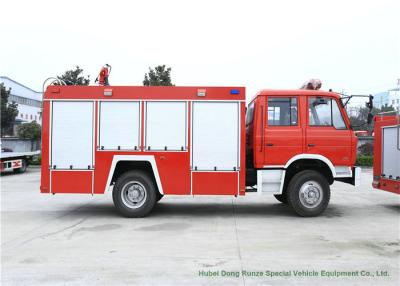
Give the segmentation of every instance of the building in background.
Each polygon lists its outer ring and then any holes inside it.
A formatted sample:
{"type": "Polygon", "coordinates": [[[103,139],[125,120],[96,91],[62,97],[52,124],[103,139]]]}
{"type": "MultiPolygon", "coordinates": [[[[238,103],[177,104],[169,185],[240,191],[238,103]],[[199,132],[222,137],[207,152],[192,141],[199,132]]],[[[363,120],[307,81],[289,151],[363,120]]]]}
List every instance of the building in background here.
{"type": "Polygon", "coordinates": [[[394,110],[400,111],[400,78],[397,83],[397,87],[394,88],[386,91],[375,94],[374,95],[374,106],[377,108],[381,108],[387,106],[393,106],[394,110]]]}
{"type": "Polygon", "coordinates": [[[0,83],[3,83],[6,88],[11,88],[9,99],[9,102],[16,102],[18,105],[18,114],[15,121],[15,126],[23,123],[35,121],[41,125],[41,113],[42,93],[35,91],[28,87],[20,83],[5,76],[0,76],[0,83]]]}
{"type": "Polygon", "coordinates": [[[400,111],[400,85],[396,88],[392,89],[388,91],[389,95],[389,101],[390,105],[391,105],[396,109],[394,110],[400,111]]]}

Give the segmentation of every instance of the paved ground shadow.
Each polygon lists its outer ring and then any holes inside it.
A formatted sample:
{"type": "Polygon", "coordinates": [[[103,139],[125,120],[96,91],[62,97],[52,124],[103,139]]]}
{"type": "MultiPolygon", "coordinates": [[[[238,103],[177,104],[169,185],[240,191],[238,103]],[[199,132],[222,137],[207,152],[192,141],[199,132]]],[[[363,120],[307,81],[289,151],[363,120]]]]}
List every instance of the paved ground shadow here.
{"type": "Polygon", "coordinates": [[[400,204],[382,204],[384,205],[380,205],[386,208],[394,211],[395,212],[400,213],[400,204]]]}
{"type": "MultiPolygon", "coordinates": [[[[228,202],[209,203],[205,202],[186,202],[162,201],[157,203],[153,210],[148,217],[200,217],[231,217],[235,214],[237,218],[262,217],[290,217],[299,218],[289,206],[279,203],[268,204],[266,203],[241,203],[233,205],[228,202]]],[[[112,203],[113,202],[100,202],[102,203],[90,204],[75,211],[70,214],[72,216],[82,216],[84,215],[100,217],[122,217],[117,211],[112,203]]],[[[331,218],[342,217],[343,214],[338,207],[331,205],[320,217],[331,218]]]]}

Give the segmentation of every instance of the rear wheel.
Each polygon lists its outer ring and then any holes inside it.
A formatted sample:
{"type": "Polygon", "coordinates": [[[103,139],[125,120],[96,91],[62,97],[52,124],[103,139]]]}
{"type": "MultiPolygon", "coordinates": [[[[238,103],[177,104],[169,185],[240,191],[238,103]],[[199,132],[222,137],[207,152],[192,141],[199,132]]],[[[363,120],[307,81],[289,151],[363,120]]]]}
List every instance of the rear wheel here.
{"type": "Polygon", "coordinates": [[[287,196],[289,204],[298,215],[308,217],[316,216],[322,213],[328,206],[330,198],[330,187],[326,178],[321,174],[312,170],[306,170],[300,172],[293,177],[289,183],[287,196]]]}
{"type": "Polygon", "coordinates": [[[159,201],[163,198],[164,195],[159,193],[158,191],[157,193],[157,197],[156,201],[158,202],[159,201]]]}
{"type": "Polygon", "coordinates": [[[157,199],[157,192],[153,181],[148,174],[142,171],[130,171],[121,175],[117,180],[113,190],[113,202],[118,211],[123,215],[127,217],[143,217],[152,211],[157,199]]]}

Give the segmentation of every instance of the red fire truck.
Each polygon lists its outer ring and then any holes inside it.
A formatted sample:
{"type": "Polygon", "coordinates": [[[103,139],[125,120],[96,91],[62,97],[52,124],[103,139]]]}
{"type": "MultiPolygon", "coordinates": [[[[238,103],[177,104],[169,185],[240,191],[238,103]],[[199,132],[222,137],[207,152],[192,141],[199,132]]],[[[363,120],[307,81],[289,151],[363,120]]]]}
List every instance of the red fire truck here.
{"type": "Polygon", "coordinates": [[[157,201],[165,195],[216,195],[243,196],[248,191],[256,191],[260,194],[274,194],[278,200],[291,206],[299,216],[316,216],[325,210],[330,200],[330,185],[336,180],[356,185],[360,176],[360,169],[355,167],[357,139],[353,132],[339,95],[333,92],[314,90],[261,90],[248,105],[246,116],[245,87],[194,87],[48,86],[44,95],[43,116],[41,192],[51,194],[68,193],[101,194],[112,190],[114,205],[122,215],[129,217],[142,217],[149,213],[157,201]]]}
{"type": "Polygon", "coordinates": [[[374,131],[374,153],[373,176],[373,182],[372,184],[374,188],[400,194],[400,119],[400,115],[393,115],[393,112],[385,112],[374,117],[375,124],[374,131]]]}

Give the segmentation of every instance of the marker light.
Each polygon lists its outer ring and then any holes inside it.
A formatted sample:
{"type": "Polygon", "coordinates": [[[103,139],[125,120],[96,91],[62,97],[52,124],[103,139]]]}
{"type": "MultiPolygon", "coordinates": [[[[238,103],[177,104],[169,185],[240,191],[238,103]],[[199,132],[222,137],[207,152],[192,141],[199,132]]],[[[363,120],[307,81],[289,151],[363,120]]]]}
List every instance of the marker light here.
{"type": "Polygon", "coordinates": [[[237,89],[231,89],[230,92],[231,95],[236,95],[240,94],[240,91],[237,89]]]}
{"type": "Polygon", "coordinates": [[[104,89],[104,96],[112,96],[112,89],[104,89]]]}
{"type": "Polygon", "coordinates": [[[197,92],[197,96],[203,96],[203,98],[206,94],[206,89],[198,89],[197,92]]]}

